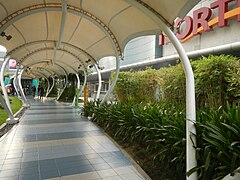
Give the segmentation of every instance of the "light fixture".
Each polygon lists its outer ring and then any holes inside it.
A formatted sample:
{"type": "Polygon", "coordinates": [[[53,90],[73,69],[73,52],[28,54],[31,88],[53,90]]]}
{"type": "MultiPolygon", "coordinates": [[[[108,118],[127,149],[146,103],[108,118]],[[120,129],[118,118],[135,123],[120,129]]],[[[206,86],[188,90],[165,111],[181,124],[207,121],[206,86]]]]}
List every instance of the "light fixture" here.
{"type": "Polygon", "coordinates": [[[6,35],[5,31],[4,33],[3,31],[0,35],[3,37],[6,37],[6,41],[7,39],[8,41],[12,39],[12,36],[10,35],[6,35]]]}

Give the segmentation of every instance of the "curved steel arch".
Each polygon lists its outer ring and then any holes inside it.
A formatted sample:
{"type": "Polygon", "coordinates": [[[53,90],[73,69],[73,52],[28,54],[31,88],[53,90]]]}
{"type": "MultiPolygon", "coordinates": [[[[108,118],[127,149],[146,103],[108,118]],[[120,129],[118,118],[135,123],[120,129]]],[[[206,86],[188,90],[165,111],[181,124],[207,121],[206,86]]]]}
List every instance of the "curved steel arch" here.
{"type": "MultiPolygon", "coordinates": [[[[197,166],[196,154],[196,150],[195,147],[197,142],[196,139],[196,129],[195,125],[196,121],[196,116],[195,93],[195,87],[194,76],[192,68],[188,57],[183,47],[173,32],[162,19],[158,17],[155,13],[148,8],[148,6],[144,6],[143,2],[139,0],[124,0],[127,2],[131,5],[137,8],[144,13],[155,22],[157,23],[160,28],[168,37],[171,41],[179,56],[182,62],[183,67],[186,80],[186,170],[187,172],[191,170],[193,168],[197,166]]],[[[186,177],[187,180],[193,180],[197,179],[197,171],[196,171],[191,174],[191,175],[186,177]]]]}
{"type": "MultiPolygon", "coordinates": [[[[25,58],[27,58],[39,52],[47,50],[54,50],[54,48],[50,47],[43,47],[45,48],[41,48],[33,51],[23,57],[17,62],[22,63],[27,59],[25,58]]],[[[83,62],[82,61],[78,56],[71,52],[65,49],[60,48],[62,49],[57,49],[57,50],[65,52],[71,55],[75,58],[80,62],[82,63],[85,69],[87,68],[85,67],[83,62]]]]}
{"type": "MultiPolygon", "coordinates": [[[[39,41],[34,41],[23,44],[15,48],[6,54],[9,55],[10,55],[10,56],[17,51],[22,49],[23,48],[33,45],[40,43],[57,43],[57,41],[51,40],[37,40],[39,41]]],[[[65,42],[61,42],[61,44],[65,45],[74,49],[78,51],[83,53],[85,55],[90,59],[94,61],[94,63],[98,63],[97,62],[95,58],[93,58],[93,56],[86,51],[72,44],[65,42]]]]}
{"type": "Polygon", "coordinates": [[[56,100],[60,100],[59,99],[63,93],[66,87],[67,87],[68,81],[68,72],[65,70],[66,69],[57,63],[54,63],[61,68],[63,68],[61,69],[65,72],[66,76],[66,81],[65,85],[62,90],[58,96],[56,100]]]}
{"type": "MultiPolygon", "coordinates": [[[[30,67],[37,64],[48,63],[48,61],[42,61],[38,62],[30,64],[25,65],[25,66],[29,66],[30,67]]],[[[53,74],[52,75],[51,71],[58,76],[59,76],[59,74],[53,70],[49,70],[45,67],[46,68],[41,68],[46,71],[52,76],[53,74]]]]}
{"type": "MultiPolygon", "coordinates": [[[[16,21],[22,18],[35,13],[50,11],[62,11],[62,4],[60,3],[49,3],[45,4],[40,4],[27,7],[26,7],[15,12],[11,14],[5,18],[0,22],[0,33],[4,31],[5,29],[16,21]]],[[[115,52],[118,56],[122,56],[122,51],[118,41],[116,37],[108,26],[102,21],[94,15],[91,13],[83,9],[81,9],[77,7],[69,5],[67,5],[67,8],[68,12],[76,15],[81,16],[91,21],[92,22],[104,32],[107,37],[109,37],[110,41],[114,48],[115,52]]]]}

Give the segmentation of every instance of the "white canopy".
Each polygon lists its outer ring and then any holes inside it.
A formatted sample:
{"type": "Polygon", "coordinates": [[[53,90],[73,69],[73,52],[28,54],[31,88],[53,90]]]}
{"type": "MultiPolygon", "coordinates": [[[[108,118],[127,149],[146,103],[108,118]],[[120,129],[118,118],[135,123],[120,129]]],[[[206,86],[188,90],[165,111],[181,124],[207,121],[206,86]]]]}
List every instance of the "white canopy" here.
{"type": "Polygon", "coordinates": [[[174,19],[178,16],[183,17],[199,0],[176,0],[172,1],[166,0],[67,0],[23,0],[19,1],[13,0],[0,0],[0,34],[2,35],[0,44],[6,47],[10,56],[26,67],[30,67],[32,72],[39,71],[49,77],[49,73],[61,75],[65,73],[63,69],[69,73],[73,73],[94,63],[103,57],[110,56],[121,56],[126,43],[133,38],[144,35],[159,34],[161,30],[150,14],[152,14],[161,19],[170,26],[174,19]],[[13,38],[7,40],[9,35],[13,38]]]}

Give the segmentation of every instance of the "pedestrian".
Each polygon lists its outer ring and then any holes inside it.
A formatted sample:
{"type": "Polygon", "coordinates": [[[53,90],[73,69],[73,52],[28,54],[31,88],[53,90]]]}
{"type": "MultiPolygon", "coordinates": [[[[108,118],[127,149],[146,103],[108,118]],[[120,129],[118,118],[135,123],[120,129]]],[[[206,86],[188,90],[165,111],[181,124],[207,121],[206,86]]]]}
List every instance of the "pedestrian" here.
{"type": "Polygon", "coordinates": [[[40,86],[39,84],[37,90],[38,88],[38,97],[40,100],[40,86]]]}
{"type": "Polygon", "coordinates": [[[40,93],[40,99],[43,99],[44,93],[44,89],[42,85],[40,88],[39,95],[40,93]]]}
{"type": "Polygon", "coordinates": [[[33,95],[32,93],[34,99],[35,96],[36,90],[36,87],[34,86],[32,87],[32,91],[33,95]]]}

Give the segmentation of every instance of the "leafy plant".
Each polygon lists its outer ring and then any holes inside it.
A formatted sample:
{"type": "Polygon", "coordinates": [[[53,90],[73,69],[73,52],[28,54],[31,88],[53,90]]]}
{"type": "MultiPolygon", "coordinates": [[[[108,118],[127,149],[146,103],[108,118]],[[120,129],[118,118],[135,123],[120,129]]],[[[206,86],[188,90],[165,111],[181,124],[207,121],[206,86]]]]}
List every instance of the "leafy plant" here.
{"type": "MultiPolygon", "coordinates": [[[[185,109],[180,106],[176,106],[161,102],[148,102],[136,103],[129,101],[126,103],[103,103],[91,101],[86,104],[85,116],[91,116],[93,121],[103,128],[107,132],[113,136],[119,143],[123,144],[127,147],[138,147],[138,157],[149,164],[145,169],[153,179],[186,179],[186,169],[185,165],[186,161],[186,148],[185,109]]],[[[188,175],[195,171],[199,171],[199,179],[203,180],[208,179],[220,179],[230,173],[234,173],[235,169],[240,166],[240,119],[239,115],[240,111],[240,107],[235,105],[231,106],[228,104],[226,108],[220,107],[217,111],[212,109],[210,110],[203,109],[197,111],[197,148],[196,146],[197,154],[198,166],[191,170],[188,175]]]]}

